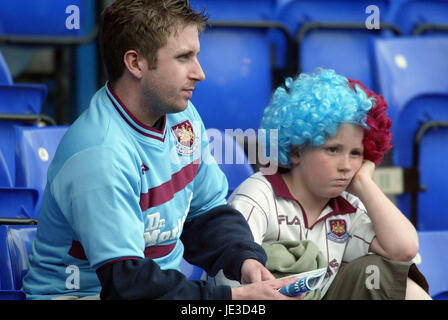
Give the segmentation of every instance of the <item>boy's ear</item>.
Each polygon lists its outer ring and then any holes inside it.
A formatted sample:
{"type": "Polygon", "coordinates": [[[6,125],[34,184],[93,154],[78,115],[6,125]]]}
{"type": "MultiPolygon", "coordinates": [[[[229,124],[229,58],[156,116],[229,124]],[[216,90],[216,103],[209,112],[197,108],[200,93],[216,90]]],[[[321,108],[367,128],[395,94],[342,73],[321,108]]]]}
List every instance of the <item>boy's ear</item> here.
{"type": "Polygon", "coordinates": [[[293,147],[291,147],[291,152],[290,150],[289,156],[291,163],[295,166],[299,164],[300,162],[300,154],[299,147],[297,146],[293,147]]]}

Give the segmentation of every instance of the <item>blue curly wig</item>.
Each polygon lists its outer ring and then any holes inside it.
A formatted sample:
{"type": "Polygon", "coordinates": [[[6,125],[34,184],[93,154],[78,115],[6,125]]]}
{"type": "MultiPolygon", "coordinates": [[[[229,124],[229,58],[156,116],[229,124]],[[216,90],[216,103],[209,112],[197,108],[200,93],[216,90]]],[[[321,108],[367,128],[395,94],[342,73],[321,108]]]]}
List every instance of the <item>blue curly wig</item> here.
{"type": "MultiPolygon", "coordinates": [[[[335,70],[318,68],[310,75],[303,73],[298,75],[295,79],[287,78],[284,86],[278,87],[274,93],[270,103],[265,109],[261,124],[261,129],[265,129],[267,137],[270,137],[270,129],[278,129],[278,154],[278,162],[281,167],[292,167],[289,158],[291,147],[297,146],[301,149],[307,146],[319,146],[324,144],[326,139],[336,134],[341,123],[351,123],[369,129],[366,123],[367,113],[372,107],[373,102],[358,85],[352,90],[346,77],[336,74],[335,70]]],[[[266,150],[270,150],[272,141],[263,138],[266,150]]]]}

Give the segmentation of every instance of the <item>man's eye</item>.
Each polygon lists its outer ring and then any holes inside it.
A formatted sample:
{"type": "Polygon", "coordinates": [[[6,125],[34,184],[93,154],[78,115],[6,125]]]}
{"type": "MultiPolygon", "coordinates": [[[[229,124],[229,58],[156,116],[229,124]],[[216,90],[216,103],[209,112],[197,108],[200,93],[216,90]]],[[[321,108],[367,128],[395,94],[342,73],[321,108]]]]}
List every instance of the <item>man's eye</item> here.
{"type": "Polygon", "coordinates": [[[179,55],[178,58],[179,59],[184,60],[189,59],[190,55],[188,54],[181,54],[183,55],[179,55]]]}

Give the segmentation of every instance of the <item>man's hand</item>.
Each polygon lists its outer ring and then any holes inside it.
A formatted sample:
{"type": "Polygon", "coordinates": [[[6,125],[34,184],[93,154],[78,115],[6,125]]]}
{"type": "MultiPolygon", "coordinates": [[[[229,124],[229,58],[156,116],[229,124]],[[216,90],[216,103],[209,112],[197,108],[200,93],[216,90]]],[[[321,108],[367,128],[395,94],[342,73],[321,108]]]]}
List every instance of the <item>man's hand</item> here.
{"type": "Polygon", "coordinates": [[[246,284],[263,281],[267,280],[271,280],[275,279],[275,278],[266,267],[265,267],[258,261],[254,259],[248,259],[243,262],[241,269],[241,283],[246,284]]]}
{"type": "Polygon", "coordinates": [[[297,277],[289,277],[287,278],[277,279],[259,282],[257,282],[247,285],[239,287],[232,287],[232,300],[303,300],[305,293],[302,294],[295,297],[289,297],[278,292],[278,288],[279,289],[295,281],[297,281],[297,277]]]}

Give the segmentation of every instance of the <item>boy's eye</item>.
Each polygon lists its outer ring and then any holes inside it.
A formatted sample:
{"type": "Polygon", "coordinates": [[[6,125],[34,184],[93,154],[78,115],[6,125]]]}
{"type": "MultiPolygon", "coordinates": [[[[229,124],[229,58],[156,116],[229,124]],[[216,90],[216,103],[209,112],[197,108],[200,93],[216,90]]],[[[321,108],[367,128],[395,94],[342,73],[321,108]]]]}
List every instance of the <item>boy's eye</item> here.
{"type": "Polygon", "coordinates": [[[325,150],[331,153],[334,153],[338,151],[338,148],[336,147],[327,147],[325,150]]]}

